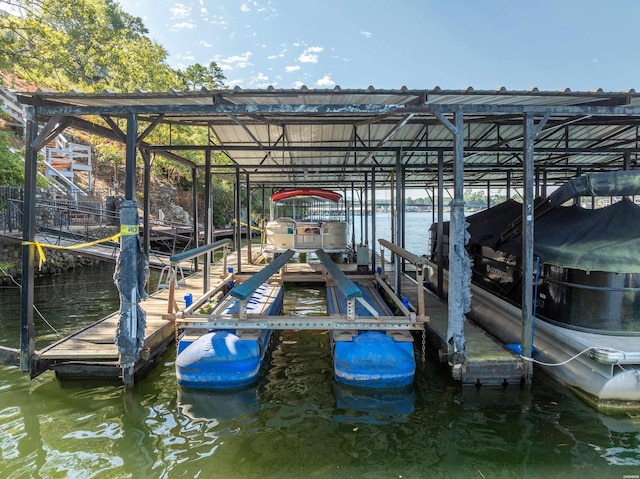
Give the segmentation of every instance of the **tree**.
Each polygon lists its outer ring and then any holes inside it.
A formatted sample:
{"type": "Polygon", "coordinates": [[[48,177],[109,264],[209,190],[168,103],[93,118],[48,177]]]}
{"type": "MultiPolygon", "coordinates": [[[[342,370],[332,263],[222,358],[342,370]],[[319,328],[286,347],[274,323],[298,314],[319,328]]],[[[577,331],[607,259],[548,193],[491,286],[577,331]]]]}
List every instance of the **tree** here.
{"type": "Polygon", "coordinates": [[[147,37],[148,32],[140,18],[129,15],[113,0],[11,0],[1,2],[17,11],[19,15],[1,15],[0,20],[0,65],[11,66],[23,77],[39,85],[65,90],[76,87],[86,90],[110,89],[120,91],[131,91],[137,88],[149,90],[162,90],[180,85],[179,74],[165,63],[168,53],[164,48],[147,37]]]}
{"type": "Polygon", "coordinates": [[[226,79],[222,70],[217,64],[217,63],[213,61],[209,63],[208,68],[198,63],[188,66],[183,73],[181,71],[181,77],[186,89],[191,90],[196,90],[201,88],[214,89],[224,87],[224,80],[226,79]]]}

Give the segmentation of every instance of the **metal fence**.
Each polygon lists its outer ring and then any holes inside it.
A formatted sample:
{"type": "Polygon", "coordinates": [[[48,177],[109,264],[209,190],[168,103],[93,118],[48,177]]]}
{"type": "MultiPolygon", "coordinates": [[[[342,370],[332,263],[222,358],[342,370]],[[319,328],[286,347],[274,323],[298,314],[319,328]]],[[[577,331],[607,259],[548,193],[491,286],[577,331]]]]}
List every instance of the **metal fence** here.
{"type": "MultiPolygon", "coordinates": [[[[49,190],[39,190],[36,195],[35,212],[35,226],[36,232],[84,241],[91,241],[113,235],[120,224],[120,204],[123,198],[119,196],[109,196],[104,199],[88,199],[78,200],[57,198],[49,190]]],[[[24,196],[23,189],[18,187],[0,186],[0,228],[3,233],[16,235],[22,232],[24,196]]],[[[160,232],[157,241],[173,252],[193,246],[193,226],[174,222],[150,220],[150,229],[160,232]]]]}

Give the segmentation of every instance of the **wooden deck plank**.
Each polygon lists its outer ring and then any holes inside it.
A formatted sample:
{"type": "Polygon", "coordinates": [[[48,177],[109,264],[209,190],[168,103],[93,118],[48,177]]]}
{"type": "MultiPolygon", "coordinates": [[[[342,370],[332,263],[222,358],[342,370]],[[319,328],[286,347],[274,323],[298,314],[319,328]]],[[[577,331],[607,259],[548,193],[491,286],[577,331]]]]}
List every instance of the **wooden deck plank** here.
{"type": "MultiPolygon", "coordinates": [[[[467,320],[464,327],[465,343],[467,354],[466,361],[461,372],[454,372],[462,376],[458,378],[464,384],[490,384],[520,382],[524,371],[523,360],[505,347],[472,321],[467,320]]],[[[432,346],[436,348],[443,363],[446,363],[447,346],[448,312],[447,304],[439,299],[430,291],[424,288],[425,302],[425,310],[430,319],[426,326],[427,335],[432,346]]],[[[411,304],[415,307],[417,303],[417,290],[418,286],[414,279],[403,275],[401,287],[403,296],[409,297],[411,304]]]]}

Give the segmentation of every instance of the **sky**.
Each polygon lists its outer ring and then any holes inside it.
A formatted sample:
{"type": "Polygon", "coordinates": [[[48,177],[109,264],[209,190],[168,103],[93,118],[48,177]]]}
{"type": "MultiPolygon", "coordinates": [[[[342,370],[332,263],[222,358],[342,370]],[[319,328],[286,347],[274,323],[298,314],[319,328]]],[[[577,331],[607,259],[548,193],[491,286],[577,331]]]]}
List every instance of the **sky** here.
{"type": "Polygon", "coordinates": [[[600,88],[608,92],[636,89],[640,91],[640,42],[637,37],[640,20],[640,0],[267,0],[118,0],[125,12],[142,18],[151,38],[168,49],[170,66],[182,69],[195,62],[205,65],[214,60],[223,70],[229,86],[247,89],[272,87],[282,89],[301,87],[331,89],[338,86],[344,89],[398,89],[404,86],[410,89],[492,89],[525,90],[537,88],[541,91],[565,90],[588,91],[600,88]]]}

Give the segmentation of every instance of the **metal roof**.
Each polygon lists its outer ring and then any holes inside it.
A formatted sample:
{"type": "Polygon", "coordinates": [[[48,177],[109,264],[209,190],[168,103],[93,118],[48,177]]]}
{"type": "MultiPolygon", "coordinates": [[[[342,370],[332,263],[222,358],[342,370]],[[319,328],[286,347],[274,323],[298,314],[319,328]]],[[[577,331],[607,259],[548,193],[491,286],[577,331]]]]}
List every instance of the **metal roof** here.
{"type": "Polygon", "coordinates": [[[406,171],[406,186],[431,188],[437,180],[438,155],[442,155],[445,167],[445,183],[453,182],[454,137],[451,130],[455,115],[463,115],[465,179],[466,186],[505,186],[508,177],[514,188],[522,182],[524,115],[528,114],[544,124],[535,141],[535,166],[549,184],[557,184],[581,173],[637,167],[640,136],[640,95],[633,90],[621,92],[528,91],[490,90],[444,90],[437,87],[426,90],[378,90],[372,87],[361,90],[321,89],[302,89],[218,90],[118,93],[50,92],[39,91],[21,94],[18,98],[25,104],[33,106],[34,117],[39,121],[61,122],[64,118],[73,127],[119,140],[124,139],[117,125],[120,118],[136,113],[142,132],[154,122],[199,127],[211,137],[208,144],[195,145],[177,144],[171,135],[148,135],[139,147],[200,168],[204,165],[204,152],[189,160],[182,158],[185,150],[224,152],[242,174],[248,174],[251,182],[275,187],[308,184],[336,187],[363,184],[365,174],[375,173],[377,184],[387,184],[400,167],[406,171]]]}

